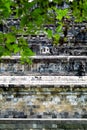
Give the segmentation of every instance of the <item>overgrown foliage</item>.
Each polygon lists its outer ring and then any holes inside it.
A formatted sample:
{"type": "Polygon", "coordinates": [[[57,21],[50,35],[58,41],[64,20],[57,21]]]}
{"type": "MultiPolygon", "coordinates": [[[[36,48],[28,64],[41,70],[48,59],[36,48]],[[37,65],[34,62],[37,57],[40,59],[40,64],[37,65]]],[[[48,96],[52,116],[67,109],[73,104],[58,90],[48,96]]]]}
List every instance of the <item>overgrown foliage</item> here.
{"type": "Polygon", "coordinates": [[[29,58],[28,57],[32,55],[34,55],[34,53],[30,50],[29,45],[26,40],[22,37],[17,38],[17,36],[21,34],[21,35],[28,34],[28,35],[33,34],[37,34],[42,31],[44,33],[48,36],[48,38],[52,39],[54,45],[55,44],[61,43],[61,34],[65,35],[64,36],[63,43],[66,39],[66,34],[68,24],[67,26],[66,22],[67,20],[71,20],[71,17],[73,17],[74,21],[77,22],[82,22],[87,20],[87,0],[45,0],[0,0],[0,43],[0,56],[3,56],[17,54],[21,55],[23,60],[29,62],[30,62],[29,58]],[[7,24],[6,25],[8,19],[12,19],[11,18],[15,19],[19,19],[19,25],[17,26],[12,25],[8,27],[7,24]],[[54,32],[52,29],[50,29],[45,27],[44,25],[50,25],[48,24],[52,24],[56,27],[54,32]],[[2,27],[4,27],[8,30],[4,31],[3,31],[2,27]],[[63,28],[63,27],[65,27],[64,31],[63,28]]]}

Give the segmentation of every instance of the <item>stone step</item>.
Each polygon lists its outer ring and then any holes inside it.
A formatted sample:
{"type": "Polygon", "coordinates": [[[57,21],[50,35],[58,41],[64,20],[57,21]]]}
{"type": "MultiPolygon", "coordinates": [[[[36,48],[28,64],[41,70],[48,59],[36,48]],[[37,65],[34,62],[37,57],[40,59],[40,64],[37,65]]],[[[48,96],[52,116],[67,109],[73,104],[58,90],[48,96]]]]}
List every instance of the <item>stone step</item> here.
{"type": "Polygon", "coordinates": [[[23,85],[23,84],[28,85],[34,85],[32,86],[41,85],[65,85],[63,86],[70,85],[87,85],[87,76],[80,76],[82,77],[74,76],[0,76],[0,84],[5,84],[3,85],[8,84],[23,85]]]}

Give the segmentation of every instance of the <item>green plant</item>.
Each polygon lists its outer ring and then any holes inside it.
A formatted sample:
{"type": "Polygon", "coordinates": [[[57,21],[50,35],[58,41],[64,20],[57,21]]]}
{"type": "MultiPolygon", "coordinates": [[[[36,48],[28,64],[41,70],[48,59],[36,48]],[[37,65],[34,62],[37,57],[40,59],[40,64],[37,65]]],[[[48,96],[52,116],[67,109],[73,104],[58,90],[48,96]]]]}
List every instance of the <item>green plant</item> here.
{"type": "Polygon", "coordinates": [[[35,34],[38,32],[43,31],[43,33],[47,34],[48,38],[52,39],[53,43],[53,44],[64,43],[62,42],[66,41],[66,37],[68,25],[64,22],[64,19],[70,19],[70,13],[74,18],[75,22],[79,22],[86,21],[87,19],[87,0],[78,0],[76,1],[74,0],[70,2],[69,0],[63,1],[65,0],[46,0],[44,3],[44,0],[31,0],[33,1],[25,0],[0,0],[0,27],[4,26],[8,28],[6,29],[9,31],[5,32],[1,31],[0,34],[0,56],[12,55],[15,54],[19,53],[22,57],[22,59],[24,62],[28,62],[32,61],[27,58],[30,56],[35,54],[30,50],[30,49],[28,45],[27,40],[21,37],[18,39],[17,40],[17,35],[22,34],[20,35],[29,34],[27,35],[35,34]],[[12,25],[8,27],[6,26],[7,20],[8,19],[12,17],[14,19],[19,19],[20,21],[20,23],[19,28],[16,27],[12,25]],[[51,29],[47,29],[43,26],[47,24],[52,24],[56,27],[54,31],[51,29]],[[70,5],[66,7],[68,8],[62,8],[61,6],[65,1],[67,5],[70,5]],[[63,28],[63,27],[66,26],[66,29],[64,33],[63,28]],[[64,39],[62,39],[61,34],[64,34],[64,39]]]}

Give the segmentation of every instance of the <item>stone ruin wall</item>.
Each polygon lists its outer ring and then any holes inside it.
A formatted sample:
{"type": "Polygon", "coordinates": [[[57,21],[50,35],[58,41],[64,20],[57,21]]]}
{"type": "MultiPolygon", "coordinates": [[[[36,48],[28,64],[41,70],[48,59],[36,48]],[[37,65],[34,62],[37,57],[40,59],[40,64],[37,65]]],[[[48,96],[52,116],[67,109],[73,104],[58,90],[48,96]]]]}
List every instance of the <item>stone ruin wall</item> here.
{"type": "MultiPolygon", "coordinates": [[[[0,76],[35,76],[35,82],[39,75],[40,76],[48,76],[51,81],[50,76],[61,76],[65,76],[65,82],[67,76],[77,76],[79,80],[77,81],[77,85],[75,86],[71,80],[72,85],[67,86],[63,84],[60,85],[56,84],[51,86],[49,87],[46,85],[43,86],[43,83],[40,84],[39,87],[32,84],[33,85],[18,85],[18,86],[14,84],[8,84],[6,85],[4,81],[4,83],[0,85],[0,98],[1,102],[0,109],[0,117],[3,118],[57,118],[86,118],[87,116],[87,92],[86,94],[87,89],[86,80],[85,81],[85,88],[83,84],[79,84],[79,81],[85,76],[87,76],[87,57],[86,59],[87,53],[87,23],[85,22],[81,23],[73,23],[73,21],[72,20],[69,24],[69,28],[68,29],[66,38],[67,40],[61,46],[61,44],[57,46],[53,45],[51,40],[47,38],[44,34],[37,35],[33,35],[21,34],[17,35],[17,38],[22,37],[24,37],[28,42],[31,49],[35,52],[37,58],[33,58],[33,64],[31,65],[26,64],[24,65],[20,64],[20,60],[19,60],[15,58],[14,60],[8,59],[2,59],[0,62],[0,76]],[[64,109],[60,110],[62,105],[64,109]],[[74,58],[70,58],[70,56],[74,56],[74,58]],[[66,58],[61,58],[64,56],[66,56],[66,58]],[[62,57],[58,58],[59,56],[63,56],[62,57]],[[45,59],[42,57],[46,57],[45,59]],[[82,58],[80,57],[83,56],[82,58]]],[[[16,26],[16,28],[19,28],[20,22],[20,20],[16,19],[8,19],[6,25],[1,26],[3,25],[0,24],[0,31],[5,32],[9,32],[10,25],[11,26],[16,26]]],[[[50,25],[46,27],[48,28],[55,29],[54,25],[50,25]]],[[[62,34],[62,37],[64,37],[64,34],[62,34]]],[[[19,56],[19,54],[16,55],[19,56]]]]}

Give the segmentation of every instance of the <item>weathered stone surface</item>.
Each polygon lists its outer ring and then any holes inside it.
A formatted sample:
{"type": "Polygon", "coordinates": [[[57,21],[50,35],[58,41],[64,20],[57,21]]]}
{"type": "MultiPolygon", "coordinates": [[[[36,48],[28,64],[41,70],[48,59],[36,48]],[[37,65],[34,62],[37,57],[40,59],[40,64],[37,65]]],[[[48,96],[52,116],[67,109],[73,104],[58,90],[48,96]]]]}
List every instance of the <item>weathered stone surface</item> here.
{"type": "Polygon", "coordinates": [[[32,57],[33,59],[33,64],[31,65],[25,63],[24,65],[20,63],[20,59],[19,61],[20,56],[14,56],[12,57],[3,57],[3,59],[0,64],[0,75],[5,75],[9,76],[16,75],[14,76],[19,75],[19,76],[28,75],[36,75],[34,76],[40,75],[42,76],[43,75],[66,76],[83,76],[87,75],[87,57],[85,56],[36,56],[32,57]]]}
{"type": "Polygon", "coordinates": [[[34,86],[36,87],[25,85],[25,87],[20,85],[20,86],[10,85],[8,87],[4,86],[0,86],[0,108],[0,118],[49,118],[85,118],[87,113],[87,87],[85,86],[46,86],[34,86]]]}
{"type": "Polygon", "coordinates": [[[23,84],[28,85],[34,85],[32,86],[41,85],[66,85],[64,86],[69,85],[86,85],[87,83],[87,76],[77,77],[79,76],[0,76],[0,84],[5,84],[6,86],[6,84],[10,85],[8,84],[21,85],[25,85],[23,84]]]}

